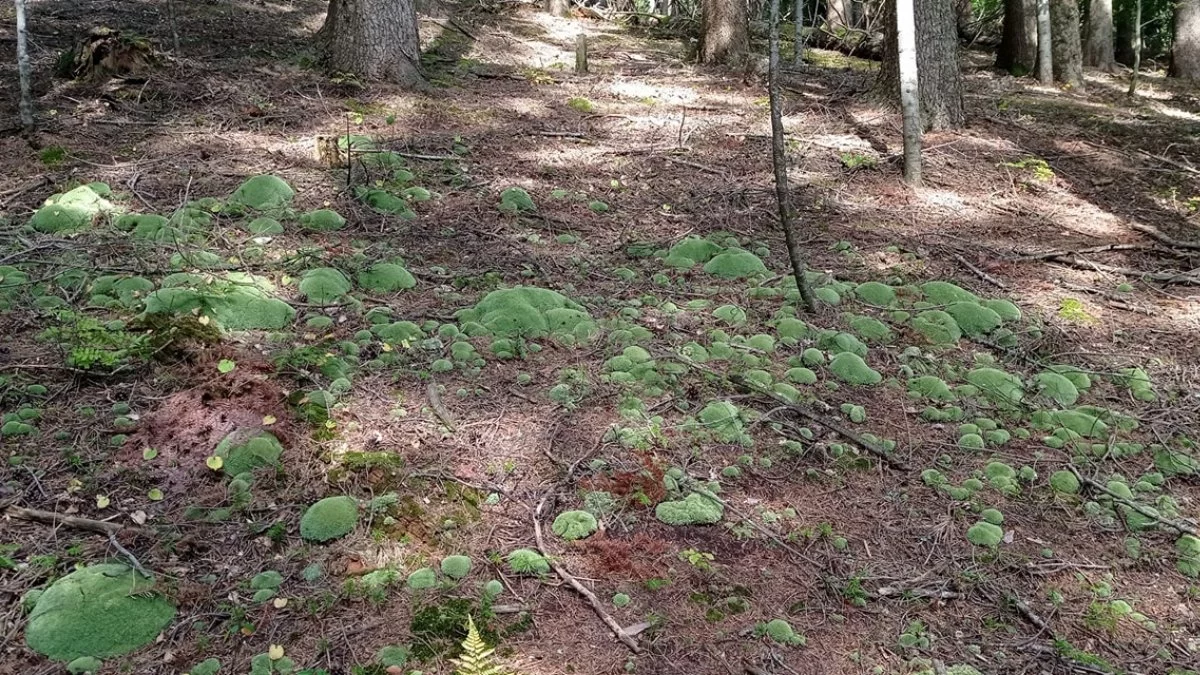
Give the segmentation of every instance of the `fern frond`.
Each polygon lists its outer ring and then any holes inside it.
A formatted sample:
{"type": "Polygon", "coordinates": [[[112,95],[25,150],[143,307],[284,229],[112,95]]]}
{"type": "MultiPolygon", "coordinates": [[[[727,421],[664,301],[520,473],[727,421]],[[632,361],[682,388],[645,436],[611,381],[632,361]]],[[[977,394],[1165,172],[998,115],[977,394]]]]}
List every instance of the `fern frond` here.
{"type": "Polygon", "coordinates": [[[468,616],[468,635],[462,643],[463,651],[459,658],[450,660],[456,667],[456,675],[511,675],[492,659],[494,649],[489,647],[482,639],[472,617],[468,616]]]}

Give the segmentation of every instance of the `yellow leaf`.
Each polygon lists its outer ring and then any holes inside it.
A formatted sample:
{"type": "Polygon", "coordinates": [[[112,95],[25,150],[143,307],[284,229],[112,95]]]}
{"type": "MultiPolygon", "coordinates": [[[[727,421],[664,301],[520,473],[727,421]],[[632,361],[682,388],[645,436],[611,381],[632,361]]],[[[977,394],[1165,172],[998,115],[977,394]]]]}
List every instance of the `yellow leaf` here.
{"type": "Polygon", "coordinates": [[[275,661],[281,659],[284,655],[284,650],[283,646],[274,644],[269,646],[268,653],[270,660],[275,661]]]}
{"type": "Polygon", "coordinates": [[[208,325],[210,322],[210,318],[206,315],[200,315],[198,318],[198,322],[202,325],[208,325]]]}
{"type": "Polygon", "coordinates": [[[286,607],[289,601],[285,598],[275,598],[273,601],[273,606],[277,609],[282,609],[286,607]]]}
{"type": "Polygon", "coordinates": [[[206,465],[213,471],[218,471],[222,469],[223,465],[223,458],[219,456],[209,456],[205,461],[206,465]]]}
{"type": "Polygon", "coordinates": [[[262,424],[265,426],[269,426],[275,424],[277,420],[276,416],[270,415],[265,415],[262,420],[262,424]]]}
{"type": "Polygon", "coordinates": [[[105,495],[96,495],[96,505],[98,509],[104,509],[110,505],[110,498],[105,495]]]}
{"type": "Polygon", "coordinates": [[[73,478],[69,480],[66,490],[68,493],[72,493],[78,491],[83,487],[82,483],[79,479],[73,478]]]}
{"type": "Polygon", "coordinates": [[[392,348],[390,344],[386,343],[382,343],[382,351],[387,352],[391,352],[392,348]]]}

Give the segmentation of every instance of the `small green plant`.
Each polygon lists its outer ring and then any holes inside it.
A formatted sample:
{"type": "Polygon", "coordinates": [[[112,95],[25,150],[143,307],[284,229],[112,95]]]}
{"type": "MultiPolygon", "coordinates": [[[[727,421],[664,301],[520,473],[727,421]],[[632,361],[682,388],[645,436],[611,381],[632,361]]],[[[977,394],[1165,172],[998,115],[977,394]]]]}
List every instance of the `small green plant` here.
{"type": "Polygon", "coordinates": [[[458,658],[450,660],[456,668],[456,675],[508,675],[509,671],[502,668],[494,658],[494,649],[489,647],[482,638],[474,622],[473,617],[468,616],[467,623],[467,635],[461,644],[462,652],[458,658]]]}
{"type": "Polygon", "coordinates": [[[1028,157],[1014,162],[1008,162],[1000,163],[1002,167],[1026,170],[1030,170],[1033,178],[1038,181],[1043,182],[1048,182],[1054,178],[1055,174],[1046,161],[1042,159],[1034,157],[1028,157]]]}
{"type": "Polygon", "coordinates": [[[679,559],[687,563],[696,569],[704,572],[711,571],[715,556],[711,553],[689,548],[679,552],[678,555],[679,559]]]}
{"type": "Polygon", "coordinates": [[[58,344],[63,351],[65,365],[71,368],[101,372],[110,372],[134,365],[149,358],[155,349],[150,334],[130,332],[123,321],[102,322],[94,318],[78,315],[71,312],[63,312],[58,315],[59,325],[48,329],[41,334],[41,339],[58,344]]]}
{"type": "Polygon", "coordinates": [[[1083,302],[1075,298],[1068,297],[1061,300],[1058,312],[1058,316],[1067,321],[1072,323],[1089,325],[1097,322],[1096,317],[1087,311],[1083,302]]]}
{"type": "Polygon", "coordinates": [[[844,167],[853,171],[861,169],[865,170],[874,168],[877,164],[876,158],[872,156],[853,152],[844,152],[839,154],[839,158],[844,167]]]}
{"type": "Polygon", "coordinates": [[[578,112],[588,114],[592,113],[596,110],[594,104],[586,98],[580,97],[573,97],[568,100],[568,106],[572,109],[578,112]]]}
{"type": "Polygon", "coordinates": [[[66,149],[60,146],[49,146],[39,151],[39,159],[46,167],[51,168],[57,167],[65,161],[67,157],[67,153],[66,149]]]}

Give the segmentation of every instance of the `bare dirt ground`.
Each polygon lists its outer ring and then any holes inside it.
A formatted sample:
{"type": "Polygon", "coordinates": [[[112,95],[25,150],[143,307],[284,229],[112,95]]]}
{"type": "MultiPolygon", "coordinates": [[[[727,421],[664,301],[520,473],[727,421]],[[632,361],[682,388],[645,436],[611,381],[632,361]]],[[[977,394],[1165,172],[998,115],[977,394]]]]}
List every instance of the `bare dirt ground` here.
{"type": "MultiPolygon", "coordinates": [[[[309,39],[323,18],[324,3],[177,3],[178,51],[164,4],[36,0],[30,5],[41,127],[33,144],[9,131],[0,141],[0,288],[1,411],[37,428],[3,436],[0,503],[141,528],[110,540],[87,530],[6,516],[0,524],[0,674],[61,671],[25,644],[26,595],[85,564],[138,559],[179,611],[154,644],[106,661],[103,672],[183,672],[211,656],[237,674],[274,644],[310,673],[378,673],[381,646],[410,646],[409,670],[447,674],[467,612],[486,626],[506,666],[523,673],[940,673],[961,664],[985,673],[1187,673],[1200,663],[1200,585],[1187,574],[1179,543],[1200,514],[1199,476],[1163,459],[1192,456],[1198,436],[1200,105],[1194,90],[1152,74],[1131,103],[1125,76],[1089,74],[1087,93],[1057,91],[990,71],[985,54],[967,54],[969,128],[925,137],[927,187],[911,191],[899,182],[899,116],[870,102],[873,65],[824,51],[789,76],[785,111],[796,223],[819,285],[834,292],[799,340],[783,341],[778,321],[796,307],[772,193],[765,86],[756,76],[691,66],[685,41],[578,18],[555,19],[521,8],[440,7],[421,23],[431,88],[416,94],[317,70],[309,39]],[[184,339],[110,374],[65,365],[60,341],[45,336],[65,308],[92,319],[134,321],[144,294],[121,308],[94,306],[87,291],[105,274],[161,281],[176,271],[212,275],[239,269],[267,277],[299,313],[283,331],[226,332],[217,342],[184,339]],[[223,199],[253,174],[276,174],[295,188],[295,210],[336,209],[348,222],[337,232],[250,237],[237,217],[220,214],[196,248],[218,254],[205,273],[176,244],[140,245],[112,227],[48,235],[25,226],[45,198],[78,184],[103,180],[127,211],[167,214],[203,196],[223,199]],[[595,317],[598,335],[577,347],[545,338],[515,359],[496,359],[485,336],[472,339],[486,365],[443,369],[459,311],[499,288],[522,284],[559,290],[595,317]],[[1021,308],[1004,345],[996,333],[931,346],[913,326],[911,315],[941,304],[875,307],[854,290],[866,281],[906,288],[939,279],[1021,308]],[[350,133],[406,156],[415,183],[435,193],[409,221],[368,208],[347,187],[346,170],[316,161],[315,139],[350,133]],[[57,57],[95,24],[150,38],[168,54],[145,77],[83,82],[51,77],[57,57]],[[1051,408],[1038,375],[1067,364],[1092,376],[1081,400],[1114,429],[1099,445],[1052,447],[1035,413],[1051,408]],[[204,463],[228,433],[269,428],[285,447],[279,470],[256,476],[250,502],[234,505],[228,482],[204,463]],[[296,284],[314,266],[351,270],[401,256],[417,287],[330,303],[310,302],[296,284]],[[799,356],[809,347],[834,355],[824,330],[847,331],[855,312],[883,319],[893,335],[871,343],[866,361],[883,376],[878,386],[852,386],[799,356]],[[930,422],[907,379],[929,373],[968,387],[975,368],[1011,371],[1029,394],[1018,406],[960,389],[962,418],[930,422]],[[751,281],[671,268],[653,254],[691,236],[730,241],[761,256],[768,272],[751,281]],[[344,493],[363,503],[355,531],[326,545],[302,540],[297,524],[310,503],[344,493]],[[696,481],[719,481],[724,518],[715,525],[672,526],[655,518],[656,503],[682,497],[696,481]],[[537,547],[577,579],[638,645],[634,654],[558,574],[518,574],[505,560],[511,550],[537,547]],[[792,389],[826,424],[794,417],[787,404],[743,385],[764,371],[771,387],[807,363],[818,381],[792,389]],[[408,574],[456,553],[472,557],[470,576],[423,592],[405,588],[408,574]],[[378,306],[427,330],[415,343],[361,335],[378,306]],[[634,345],[654,358],[656,382],[614,382],[610,359],[634,345]],[[587,507],[600,531],[569,542],[548,532],[555,514],[587,507]],[[972,543],[966,533],[990,508],[1002,512],[1004,539],[995,546],[972,543]],[[711,401],[729,401],[738,412],[732,437],[695,420],[711,401]],[[737,354],[693,369],[670,356],[689,342],[737,354]],[[999,423],[1013,438],[972,449],[964,440],[974,419],[999,423]],[[272,569],[285,579],[273,601],[253,601],[250,579],[272,569]],[[503,213],[501,191],[516,186],[533,196],[536,212],[503,213]],[[1123,368],[1143,368],[1155,393],[1149,401],[1132,396],[1123,368]],[[1072,466],[1086,480],[1077,495],[1054,489],[1048,479],[1072,466]],[[308,393],[338,389],[341,377],[352,384],[316,419],[308,393]],[[575,34],[590,36],[591,73],[573,74],[575,34]],[[896,443],[883,461],[837,429],[896,443]],[[805,643],[787,645],[764,633],[770,620],[785,619],[805,643]],[[1020,473],[1007,488],[993,478],[997,464],[1020,473]],[[504,585],[495,601],[479,600],[486,580],[504,585]],[[713,314],[723,304],[745,312],[743,323],[713,314]],[[84,270],[77,287],[58,281],[70,269],[84,270]],[[980,482],[963,496],[943,487],[980,482]],[[532,527],[540,503],[543,543],[532,527]]],[[[0,128],[16,117],[15,86],[0,95],[0,128]]],[[[17,81],[7,55],[0,81],[17,81]]],[[[380,180],[356,167],[357,184],[380,180]]],[[[11,21],[0,37],[10,55],[11,21]]]]}

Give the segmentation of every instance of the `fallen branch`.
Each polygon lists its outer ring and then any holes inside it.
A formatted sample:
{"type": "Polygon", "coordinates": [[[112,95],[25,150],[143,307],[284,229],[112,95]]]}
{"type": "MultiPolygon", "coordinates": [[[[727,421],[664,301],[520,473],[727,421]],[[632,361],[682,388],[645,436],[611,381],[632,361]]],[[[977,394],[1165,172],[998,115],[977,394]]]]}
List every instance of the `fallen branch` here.
{"type": "Polygon", "coordinates": [[[1200,286],[1200,276],[1185,272],[1148,272],[1131,268],[1115,266],[1094,262],[1072,255],[1055,256],[1048,259],[1052,262],[1056,262],[1087,271],[1096,271],[1117,274],[1166,283],[1200,286]]]}
{"type": "Polygon", "coordinates": [[[610,615],[595,594],[572,575],[553,557],[549,555],[542,531],[541,522],[550,501],[566,483],[572,479],[573,474],[580,464],[592,455],[601,446],[602,440],[568,467],[563,477],[557,482],[542,496],[532,514],[532,520],[537,548],[557,575],[588,601],[594,611],[617,638],[635,654],[640,654],[642,650],[635,639],[623,629],[619,623],[610,615]]]}
{"type": "Polygon", "coordinates": [[[9,506],[5,511],[5,515],[13,518],[57,526],[62,525],[106,535],[114,535],[124,531],[140,531],[133,528],[128,528],[116,523],[60,514],[53,512],[14,506],[9,506]]]}
{"type": "Polygon", "coordinates": [[[1134,250],[1144,250],[1149,247],[1139,244],[1107,244],[1075,250],[1068,250],[1058,249],[1021,255],[1011,260],[1018,262],[1045,260],[1065,256],[1113,251],[1134,250]]]}
{"type": "Polygon", "coordinates": [[[1133,229],[1144,234],[1169,247],[1180,248],[1195,250],[1200,250],[1200,242],[1188,242],[1177,240],[1164,233],[1153,226],[1136,223],[1130,223],[1129,226],[1133,229]]]}
{"type": "Polygon", "coordinates": [[[1116,502],[1126,506],[1136,511],[1142,515],[1162,525],[1175,530],[1182,534],[1187,534],[1200,538],[1200,528],[1193,523],[1188,521],[1165,518],[1152,509],[1136,502],[1125,498],[1111,490],[1105,485],[1089,477],[1084,476],[1072,465],[1068,464],[1067,467],[1080,481],[1106,494],[1116,502]]]}
{"type": "Polygon", "coordinates": [[[954,254],[955,259],[969,270],[984,280],[1002,289],[1006,289],[1007,285],[993,277],[969,262],[961,254],[954,254]]]}
{"type": "Polygon", "coordinates": [[[943,600],[964,598],[965,594],[959,592],[922,588],[912,588],[912,589],[888,586],[878,588],[874,595],[879,598],[900,597],[914,597],[943,600]]]}
{"type": "Polygon", "coordinates": [[[740,377],[726,375],[706,367],[686,357],[671,351],[665,351],[660,353],[681,362],[698,371],[719,379],[726,381],[743,390],[772,399],[791,412],[812,422],[822,425],[858,446],[876,456],[894,468],[901,471],[909,471],[910,467],[903,461],[895,457],[881,446],[864,438],[853,431],[779,395],[775,392],[761,387],[740,377]]]}

